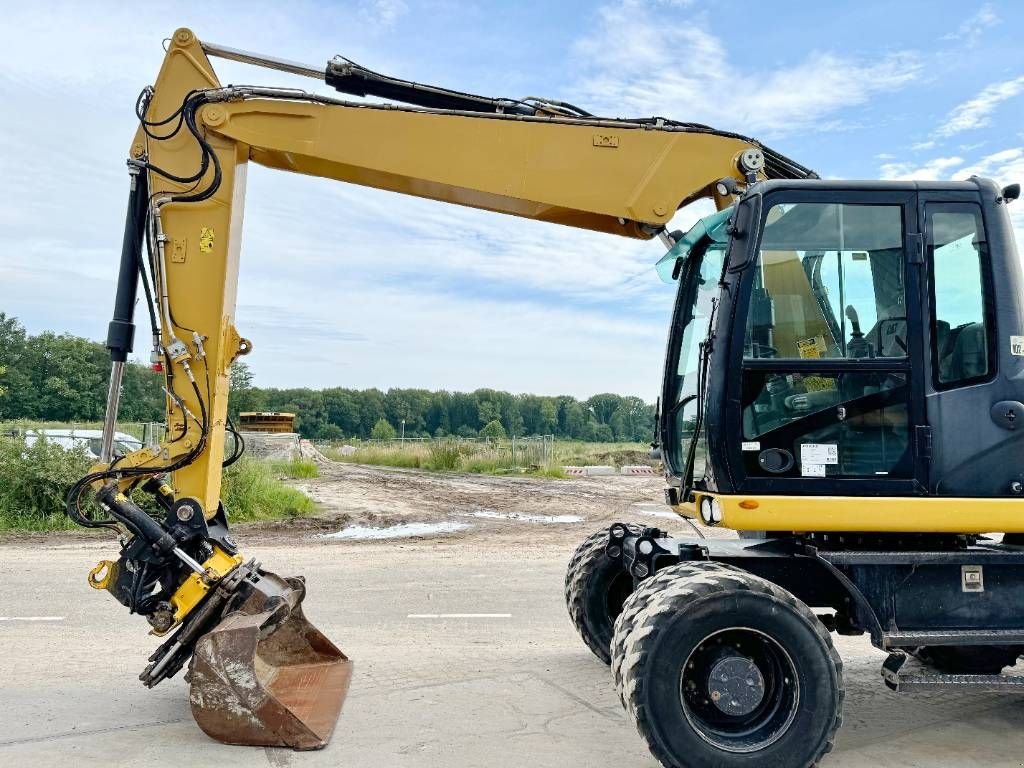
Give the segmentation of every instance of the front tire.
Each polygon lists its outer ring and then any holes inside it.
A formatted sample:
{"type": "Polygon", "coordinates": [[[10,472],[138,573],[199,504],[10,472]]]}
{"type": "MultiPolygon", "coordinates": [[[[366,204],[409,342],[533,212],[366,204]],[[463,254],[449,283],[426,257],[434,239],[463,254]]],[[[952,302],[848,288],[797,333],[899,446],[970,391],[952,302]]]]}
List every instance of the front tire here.
{"type": "MultiPolygon", "coordinates": [[[[619,621],[613,643],[619,695],[653,755],[665,766],[716,766],[720,768],[761,765],[793,767],[812,766],[832,748],[841,717],[843,695],[842,664],[825,629],[805,604],[779,586],[729,566],[697,567],[686,562],[658,573],[661,585],[629,621],[619,621]]],[[[624,605],[623,616],[633,614],[632,597],[624,605]]]]}
{"type": "MultiPolygon", "coordinates": [[[[564,593],[569,616],[584,642],[597,657],[606,664],[610,664],[610,647],[614,623],[633,587],[633,578],[622,566],[621,559],[609,558],[605,551],[609,538],[608,529],[593,533],[577,548],[570,559],[566,574],[564,593]]],[[[630,535],[639,535],[642,531],[640,525],[628,524],[630,535]]]]}

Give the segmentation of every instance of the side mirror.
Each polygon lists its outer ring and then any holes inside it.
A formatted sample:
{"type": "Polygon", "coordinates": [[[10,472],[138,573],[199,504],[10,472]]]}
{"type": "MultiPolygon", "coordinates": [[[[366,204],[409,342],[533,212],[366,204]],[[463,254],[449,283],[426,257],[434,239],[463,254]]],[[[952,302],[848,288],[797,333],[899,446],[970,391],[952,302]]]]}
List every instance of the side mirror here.
{"type": "Polygon", "coordinates": [[[1008,203],[1018,199],[1020,197],[1021,185],[1018,183],[1008,185],[1002,189],[1001,196],[1001,201],[1008,203]]]}

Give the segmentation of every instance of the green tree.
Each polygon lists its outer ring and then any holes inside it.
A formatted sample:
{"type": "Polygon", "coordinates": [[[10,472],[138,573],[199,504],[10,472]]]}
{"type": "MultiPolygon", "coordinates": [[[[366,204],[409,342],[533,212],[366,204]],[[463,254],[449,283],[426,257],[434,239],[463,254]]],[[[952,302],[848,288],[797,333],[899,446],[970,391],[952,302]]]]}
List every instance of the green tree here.
{"type": "Polygon", "coordinates": [[[0,312],[0,417],[15,417],[20,415],[13,410],[13,393],[28,386],[28,377],[20,362],[24,354],[26,339],[25,329],[17,319],[0,312]]]}
{"type": "Polygon", "coordinates": [[[558,427],[558,408],[557,404],[553,399],[547,398],[541,404],[541,417],[539,426],[537,432],[540,434],[554,434],[558,427]]]}
{"type": "Polygon", "coordinates": [[[599,424],[610,424],[612,416],[622,403],[622,398],[618,395],[611,393],[602,393],[593,396],[586,401],[586,404],[595,417],[599,424]]]}
{"type": "Polygon", "coordinates": [[[479,432],[480,437],[491,439],[504,439],[506,436],[506,432],[500,421],[496,419],[487,423],[479,432]]]}
{"type": "Polygon", "coordinates": [[[491,422],[499,420],[501,415],[499,403],[490,400],[482,400],[478,402],[478,412],[479,424],[486,425],[491,422]]]}
{"type": "Polygon", "coordinates": [[[259,411],[264,410],[264,393],[253,386],[254,377],[247,363],[237,358],[231,366],[229,372],[230,400],[230,412],[236,419],[239,413],[259,411]]]}
{"type": "Polygon", "coordinates": [[[386,420],[381,417],[374,425],[370,433],[370,438],[377,440],[393,440],[396,435],[396,429],[386,420]]]}

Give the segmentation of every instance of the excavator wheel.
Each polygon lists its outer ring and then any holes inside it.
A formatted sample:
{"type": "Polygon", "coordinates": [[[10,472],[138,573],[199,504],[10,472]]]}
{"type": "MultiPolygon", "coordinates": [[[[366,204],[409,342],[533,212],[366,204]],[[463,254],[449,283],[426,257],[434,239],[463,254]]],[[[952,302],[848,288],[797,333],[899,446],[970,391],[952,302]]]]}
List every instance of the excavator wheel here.
{"type": "MultiPolygon", "coordinates": [[[[584,642],[597,657],[606,664],[610,663],[610,647],[615,619],[621,611],[624,602],[633,590],[633,577],[621,567],[621,560],[610,558],[605,551],[609,538],[608,529],[603,529],[594,533],[581,543],[571,557],[566,573],[564,593],[569,616],[584,642]]],[[[627,524],[631,535],[640,535],[642,527],[635,524],[627,524]]]]}
{"type": "Polygon", "coordinates": [[[653,755],[665,766],[711,766],[737,768],[758,765],[813,766],[831,750],[841,718],[843,696],[842,664],[827,631],[806,605],[784,589],[741,570],[726,566],[683,563],[659,571],[656,590],[629,598],[616,625],[613,664],[619,668],[617,692],[653,755]],[[632,611],[634,598],[644,603],[640,610],[632,611]]]}

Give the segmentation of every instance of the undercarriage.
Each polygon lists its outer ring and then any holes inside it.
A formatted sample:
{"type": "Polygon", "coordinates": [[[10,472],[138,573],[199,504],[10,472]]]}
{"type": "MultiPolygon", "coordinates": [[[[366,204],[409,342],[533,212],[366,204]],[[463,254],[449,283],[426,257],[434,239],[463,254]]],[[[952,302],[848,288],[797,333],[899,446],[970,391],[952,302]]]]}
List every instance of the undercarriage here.
{"type": "Polygon", "coordinates": [[[739,539],[675,538],[656,528],[617,523],[583,543],[570,565],[566,594],[571,617],[595,655],[610,663],[619,696],[654,755],[667,765],[740,765],[753,752],[784,766],[812,765],[830,750],[842,717],[842,664],[830,635],[867,635],[875,647],[889,654],[881,668],[881,681],[893,691],[949,690],[1024,693],[1024,678],[1002,673],[1024,653],[1024,620],[1018,608],[1024,598],[1024,549],[1013,542],[978,536],[875,534],[745,534],[739,539]]]}

